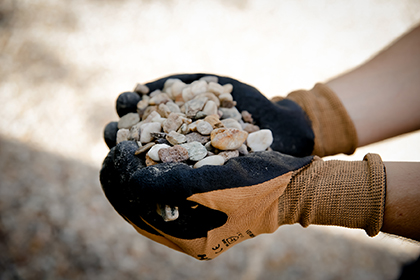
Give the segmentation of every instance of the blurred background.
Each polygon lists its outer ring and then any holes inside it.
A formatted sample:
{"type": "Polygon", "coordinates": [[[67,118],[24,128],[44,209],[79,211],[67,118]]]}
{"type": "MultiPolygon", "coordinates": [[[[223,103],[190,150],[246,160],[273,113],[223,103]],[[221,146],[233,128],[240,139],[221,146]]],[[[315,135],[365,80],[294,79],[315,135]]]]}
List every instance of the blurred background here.
{"type": "MultiPolygon", "coordinates": [[[[313,1],[223,0],[184,1],[180,0],[112,0],[108,1],[88,0],[59,1],[49,0],[0,0],[0,148],[0,279],[396,279],[402,264],[416,259],[420,253],[419,244],[382,234],[370,239],[362,230],[314,226],[304,229],[297,225],[281,227],[277,232],[241,243],[211,262],[201,262],[151,241],[140,235],[115,212],[102,193],[98,177],[102,161],[108,150],[102,138],[103,127],[109,122],[117,120],[115,101],[120,92],[133,90],[136,83],[149,81],[172,73],[207,72],[230,76],[255,86],[267,96],[285,95],[292,90],[310,88],[317,82],[323,82],[362,63],[420,22],[420,0],[313,1]]],[[[361,148],[352,156],[338,155],[330,158],[361,160],[367,152],[378,152],[386,161],[418,161],[420,157],[420,132],[415,132],[361,148]]]]}

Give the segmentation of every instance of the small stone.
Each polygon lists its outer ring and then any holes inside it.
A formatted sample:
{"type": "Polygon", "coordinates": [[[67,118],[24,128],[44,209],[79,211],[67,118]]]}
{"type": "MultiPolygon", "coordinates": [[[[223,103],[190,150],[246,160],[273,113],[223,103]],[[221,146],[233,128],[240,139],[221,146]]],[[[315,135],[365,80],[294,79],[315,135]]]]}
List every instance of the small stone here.
{"type": "Polygon", "coordinates": [[[149,149],[149,150],[147,154],[151,159],[157,162],[160,161],[160,158],[158,154],[159,150],[163,148],[169,148],[170,146],[166,144],[157,144],[153,146],[149,149]]]}
{"type": "Polygon", "coordinates": [[[168,107],[171,112],[176,113],[181,113],[179,106],[173,102],[167,102],[165,105],[168,107]]]}
{"type": "Polygon", "coordinates": [[[149,89],[146,85],[138,83],[135,88],[134,91],[135,92],[136,92],[142,95],[147,95],[149,93],[149,89]]]}
{"type": "Polygon", "coordinates": [[[246,141],[248,134],[247,132],[232,128],[220,128],[213,130],[211,133],[211,142],[212,146],[218,149],[223,150],[233,150],[237,149],[246,141]]]}
{"type": "Polygon", "coordinates": [[[206,117],[207,115],[205,112],[201,111],[197,112],[197,113],[194,118],[197,119],[201,119],[206,117]]]}
{"type": "Polygon", "coordinates": [[[231,84],[227,84],[223,85],[223,92],[226,93],[231,93],[233,90],[233,85],[231,84]]]}
{"type": "Polygon", "coordinates": [[[191,89],[191,86],[187,86],[189,87],[185,87],[182,91],[182,94],[178,96],[175,100],[176,102],[179,101],[180,101],[180,96],[182,97],[182,101],[185,102],[187,102],[193,99],[195,96],[191,89]]]}
{"type": "Polygon", "coordinates": [[[231,118],[226,118],[228,119],[224,119],[221,121],[224,126],[224,127],[229,128],[235,128],[240,130],[244,130],[243,129],[240,123],[236,120],[231,118]]]}
{"type": "Polygon", "coordinates": [[[224,108],[222,107],[218,109],[223,113],[223,114],[221,118],[223,119],[232,118],[238,121],[241,120],[242,117],[240,113],[237,109],[236,107],[228,108],[224,108]]]}
{"type": "Polygon", "coordinates": [[[219,98],[220,102],[227,101],[233,101],[233,96],[229,93],[223,93],[219,95],[219,98]]]}
{"type": "Polygon", "coordinates": [[[182,134],[178,133],[174,131],[172,131],[167,134],[166,136],[166,140],[173,145],[176,145],[181,144],[186,142],[186,136],[182,134]]]}
{"type": "Polygon", "coordinates": [[[142,116],[142,120],[145,120],[152,112],[157,111],[157,106],[148,106],[144,111],[142,116]]]}
{"type": "Polygon", "coordinates": [[[171,113],[168,117],[163,123],[162,125],[163,129],[164,132],[168,133],[171,131],[176,131],[180,128],[183,123],[191,123],[191,120],[186,118],[183,114],[179,113],[171,113]]]}
{"type": "Polygon", "coordinates": [[[137,104],[137,113],[138,113],[140,117],[142,117],[147,108],[149,104],[149,101],[145,99],[144,100],[140,100],[137,104]]]}
{"type": "Polygon", "coordinates": [[[156,89],[158,90],[155,90],[149,94],[149,100],[154,97],[164,92],[160,91],[162,90],[156,89]]]}
{"type": "Polygon", "coordinates": [[[166,91],[166,89],[170,88],[174,83],[178,81],[181,82],[183,82],[180,79],[176,78],[169,78],[171,79],[167,79],[164,84],[164,86],[162,90],[165,91],[166,91]]]}
{"type": "Polygon", "coordinates": [[[137,123],[129,129],[130,133],[129,137],[129,140],[139,141],[140,139],[141,128],[140,130],[141,123],[137,123]]]}
{"type": "Polygon", "coordinates": [[[213,155],[205,158],[199,161],[194,164],[194,168],[198,168],[207,165],[223,165],[224,163],[224,158],[221,156],[217,155],[213,155]]]}
{"type": "Polygon", "coordinates": [[[162,162],[180,162],[188,160],[188,153],[187,149],[184,148],[179,145],[175,145],[175,146],[168,148],[163,148],[158,151],[159,158],[160,158],[162,162]]]}
{"type": "Polygon", "coordinates": [[[159,105],[157,111],[161,117],[166,118],[167,118],[172,111],[170,110],[168,106],[162,103],[160,104],[159,105]]]}
{"type": "Polygon", "coordinates": [[[140,126],[141,129],[140,140],[143,143],[147,143],[152,141],[153,139],[153,135],[152,137],[151,133],[156,133],[161,131],[161,123],[157,122],[153,122],[149,123],[145,123],[140,126]]]}
{"type": "Polygon", "coordinates": [[[194,118],[197,113],[197,112],[202,110],[208,99],[207,97],[200,97],[202,98],[193,99],[189,101],[184,104],[185,108],[185,115],[190,118],[194,118]]]}
{"type": "Polygon", "coordinates": [[[204,158],[207,154],[207,149],[200,143],[195,141],[190,143],[182,144],[181,146],[187,149],[189,155],[189,159],[193,161],[198,161],[204,158]]]}
{"type": "Polygon", "coordinates": [[[170,88],[171,88],[171,93],[173,98],[175,99],[177,96],[182,94],[182,91],[187,85],[183,82],[179,80],[178,80],[174,82],[170,88]]]}
{"type": "Polygon", "coordinates": [[[204,118],[204,120],[212,125],[213,129],[218,128],[224,127],[223,123],[220,120],[219,116],[216,114],[211,114],[213,115],[208,115],[208,116],[204,118]]]}
{"type": "Polygon", "coordinates": [[[149,100],[149,104],[152,105],[158,105],[162,103],[166,103],[170,101],[171,101],[171,99],[167,93],[161,93],[153,97],[149,100]]]}
{"type": "Polygon", "coordinates": [[[202,80],[203,80],[207,82],[208,83],[212,82],[217,83],[218,83],[218,78],[217,76],[213,76],[207,75],[209,76],[204,76],[199,79],[202,80]]]}
{"type": "Polygon", "coordinates": [[[199,123],[198,121],[196,128],[198,133],[200,133],[202,135],[208,135],[212,132],[213,128],[211,124],[206,121],[200,121],[199,123]]]}
{"type": "Polygon", "coordinates": [[[252,133],[260,130],[259,126],[249,123],[242,123],[241,125],[243,130],[249,132],[247,133],[252,133]]]}
{"type": "Polygon", "coordinates": [[[214,149],[212,145],[211,147],[211,141],[208,142],[204,144],[205,147],[208,151],[212,151],[214,149]]]}
{"type": "Polygon", "coordinates": [[[217,96],[221,95],[220,94],[224,93],[224,89],[223,86],[217,83],[211,82],[209,82],[208,85],[208,91],[213,93],[217,96]]]}
{"type": "Polygon", "coordinates": [[[225,162],[232,158],[240,156],[239,155],[239,151],[237,150],[233,150],[229,151],[224,151],[219,153],[218,155],[223,157],[225,160],[225,162]]]}
{"type": "Polygon", "coordinates": [[[247,146],[244,144],[243,144],[237,149],[238,151],[241,155],[245,155],[249,154],[247,146]]]}
{"type": "Polygon", "coordinates": [[[142,121],[144,123],[148,123],[152,122],[157,119],[160,119],[161,117],[161,116],[157,111],[153,111],[147,116],[147,118],[142,121]]]}
{"type": "Polygon", "coordinates": [[[146,166],[150,166],[158,164],[158,162],[157,162],[152,159],[146,154],[145,161],[146,166]]]}
{"type": "Polygon", "coordinates": [[[273,141],[273,137],[271,131],[268,129],[263,129],[249,134],[247,140],[247,144],[253,152],[264,151],[271,145],[273,141]]]}
{"type": "Polygon", "coordinates": [[[189,125],[185,123],[183,123],[179,129],[178,128],[177,132],[185,135],[186,134],[190,132],[189,128],[188,127],[189,125]]]}
{"type": "Polygon", "coordinates": [[[210,100],[208,101],[207,101],[202,111],[204,113],[207,115],[210,115],[217,114],[218,108],[218,107],[214,101],[210,100]]]}
{"type": "Polygon", "coordinates": [[[149,143],[148,143],[140,147],[135,151],[135,155],[139,155],[143,153],[148,151],[149,149],[155,145],[155,143],[151,142],[149,143]]]}
{"type": "Polygon", "coordinates": [[[130,133],[128,129],[122,128],[117,131],[116,142],[117,144],[123,141],[127,141],[129,137],[130,133]]]}
{"type": "Polygon", "coordinates": [[[202,93],[203,93],[207,92],[208,84],[206,81],[202,80],[197,80],[191,83],[191,92],[195,95],[202,93]]]}
{"type": "Polygon", "coordinates": [[[120,119],[118,123],[118,127],[119,129],[124,128],[128,129],[132,127],[133,125],[137,124],[140,120],[140,118],[138,114],[136,113],[129,113],[120,118],[120,119]]]}
{"type": "Polygon", "coordinates": [[[210,92],[204,92],[206,93],[202,93],[195,96],[194,99],[203,97],[207,97],[210,102],[211,99],[211,101],[215,102],[216,106],[219,107],[220,105],[220,101],[218,97],[214,94],[210,92]]]}
{"type": "Polygon", "coordinates": [[[251,114],[247,111],[245,110],[241,112],[242,117],[243,121],[249,123],[253,123],[253,119],[251,114]]]}
{"type": "Polygon", "coordinates": [[[186,139],[187,143],[193,142],[196,141],[202,144],[203,144],[207,143],[210,139],[210,136],[205,136],[200,134],[196,132],[193,132],[186,135],[186,139]]]}
{"type": "Polygon", "coordinates": [[[235,107],[237,103],[236,102],[236,101],[223,100],[222,102],[221,100],[221,106],[219,107],[224,108],[230,108],[235,107]]]}

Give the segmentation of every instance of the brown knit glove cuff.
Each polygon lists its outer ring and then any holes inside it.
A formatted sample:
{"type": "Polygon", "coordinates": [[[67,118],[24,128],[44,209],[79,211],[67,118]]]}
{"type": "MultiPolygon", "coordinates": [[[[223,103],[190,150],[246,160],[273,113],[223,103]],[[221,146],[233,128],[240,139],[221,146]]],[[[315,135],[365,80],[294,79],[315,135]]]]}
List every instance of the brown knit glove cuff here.
{"type": "Polygon", "coordinates": [[[321,157],[341,153],[352,154],[358,146],[358,140],[356,130],[352,121],[345,108],[338,97],[330,88],[323,84],[318,83],[309,91],[303,90],[295,91],[289,94],[287,98],[299,104],[306,113],[311,121],[313,130],[315,135],[315,142],[313,154],[321,157]]]}
{"type": "Polygon", "coordinates": [[[386,177],[384,164],[378,154],[367,154],[363,161],[340,161],[336,160],[324,161],[318,157],[309,165],[295,172],[283,195],[279,198],[279,225],[299,223],[305,227],[311,224],[330,225],[364,229],[370,237],[379,233],[382,226],[385,200],[385,191],[386,177]]]}

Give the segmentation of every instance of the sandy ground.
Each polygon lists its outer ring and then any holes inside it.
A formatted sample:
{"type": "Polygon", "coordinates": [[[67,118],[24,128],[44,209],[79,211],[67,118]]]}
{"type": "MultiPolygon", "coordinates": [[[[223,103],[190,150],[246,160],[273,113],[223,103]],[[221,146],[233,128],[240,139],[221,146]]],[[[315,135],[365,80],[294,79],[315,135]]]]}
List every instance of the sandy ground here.
{"type": "MultiPolygon", "coordinates": [[[[146,82],[168,74],[183,72],[207,72],[231,76],[255,86],[268,96],[283,95],[298,88],[307,88],[359,65],[412,27],[420,23],[420,2],[415,0],[369,1],[221,1],[136,1],[132,0],[118,1],[24,1],[2,0],[0,4],[0,103],[4,105],[0,111],[0,252],[0,279],[315,279],[396,279],[402,263],[415,259],[420,253],[420,245],[381,234],[374,238],[367,237],[362,231],[331,227],[310,226],[307,230],[295,225],[282,227],[274,234],[261,236],[238,245],[220,257],[210,262],[200,262],[155,243],[139,235],[115,213],[101,192],[98,173],[107,149],[102,139],[103,125],[118,118],[113,106],[119,93],[132,89],[137,82],[146,82]]],[[[361,148],[352,156],[338,155],[332,158],[359,160],[368,152],[377,152],[387,161],[418,161],[420,157],[420,133],[416,132],[361,148]]]]}

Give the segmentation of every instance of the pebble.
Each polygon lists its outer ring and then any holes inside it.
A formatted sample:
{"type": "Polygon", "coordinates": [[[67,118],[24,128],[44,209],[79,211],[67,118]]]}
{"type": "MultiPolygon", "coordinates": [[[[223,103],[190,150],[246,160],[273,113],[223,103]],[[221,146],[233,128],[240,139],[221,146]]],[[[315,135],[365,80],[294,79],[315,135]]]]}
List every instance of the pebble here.
{"type": "Polygon", "coordinates": [[[205,121],[211,124],[214,129],[224,127],[223,123],[220,120],[219,116],[217,114],[213,114],[205,117],[204,120],[205,121]]]}
{"type": "Polygon", "coordinates": [[[235,107],[237,103],[235,102],[237,101],[223,100],[221,103],[221,108],[231,108],[235,107]]]}
{"type": "Polygon", "coordinates": [[[186,142],[186,136],[183,134],[178,133],[174,131],[170,131],[166,136],[166,140],[173,145],[176,145],[181,144],[186,142]]]}
{"type": "Polygon", "coordinates": [[[202,144],[203,144],[207,143],[210,139],[210,136],[208,136],[202,135],[196,132],[193,132],[186,135],[186,142],[188,143],[196,141],[202,144]]]}
{"type": "Polygon", "coordinates": [[[144,111],[142,116],[142,120],[145,120],[152,112],[157,111],[157,106],[148,106],[144,111]]]}
{"type": "Polygon", "coordinates": [[[211,133],[211,142],[212,146],[218,149],[223,150],[233,150],[237,149],[246,141],[248,134],[247,132],[232,128],[220,128],[213,130],[211,133]]]}
{"type": "Polygon", "coordinates": [[[211,82],[218,83],[218,77],[216,76],[204,76],[199,79],[202,80],[203,80],[209,83],[211,82]]]}
{"type": "Polygon", "coordinates": [[[207,101],[203,109],[202,110],[203,113],[207,115],[205,116],[217,114],[218,108],[218,107],[214,101],[210,100],[208,101],[207,101]]]}
{"type": "Polygon", "coordinates": [[[178,105],[171,101],[172,102],[167,102],[165,105],[168,107],[171,112],[176,113],[181,113],[180,109],[178,105]]]}
{"type": "Polygon", "coordinates": [[[165,91],[172,86],[175,82],[180,81],[178,82],[183,82],[180,79],[176,78],[169,78],[171,79],[167,79],[164,84],[164,86],[162,90],[163,91],[165,91]]]}
{"type": "Polygon", "coordinates": [[[147,143],[152,141],[153,139],[153,135],[152,137],[151,133],[156,133],[161,131],[161,123],[157,122],[153,122],[149,123],[145,123],[140,126],[141,129],[140,140],[143,143],[147,143]]]}
{"type": "Polygon", "coordinates": [[[196,141],[194,141],[189,143],[183,144],[181,146],[187,149],[189,157],[190,160],[194,161],[198,161],[204,158],[207,154],[207,149],[200,143],[196,141]]]}
{"type": "Polygon", "coordinates": [[[244,130],[243,129],[240,123],[236,120],[231,118],[229,118],[225,119],[221,120],[221,121],[224,126],[224,127],[229,128],[235,128],[240,130],[244,130]]]}
{"type": "Polygon", "coordinates": [[[263,129],[249,134],[247,140],[247,144],[248,146],[253,152],[264,151],[271,145],[273,141],[273,137],[271,131],[268,129],[263,129]]]}
{"type": "Polygon", "coordinates": [[[249,154],[247,146],[244,144],[243,144],[237,149],[238,151],[241,155],[245,155],[249,154]]]}
{"type": "Polygon", "coordinates": [[[191,89],[191,87],[187,87],[182,90],[182,94],[179,96],[183,98],[179,98],[175,99],[175,101],[179,101],[181,100],[185,102],[187,102],[193,99],[195,96],[191,89]]]}
{"type": "Polygon", "coordinates": [[[233,101],[233,96],[229,93],[223,93],[219,95],[219,98],[220,102],[227,101],[233,101]]]}
{"type": "Polygon", "coordinates": [[[130,139],[128,140],[133,140],[138,141],[140,140],[140,136],[141,128],[140,130],[141,123],[137,123],[129,129],[130,133],[128,138],[130,139]]]}
{"type": "Polygon", "coordinates": [[[249,123],[253,123],[253,119],[251,114],[247,111],[245,110],[241,112],[241,114],[243,121],[249,123]]]}
{"type": "Polygon", "coordinates": [[[209,101],[210,100],[214,102],[215,102],[216,106],[219,107],[220,105],[220,101],[218,97],[214,94],[210,92],[204,92],[206,93],[202,93],[195,96],[194,98],[207,97],[209,101]]]}
{"type": "Polygon", "coordinates": [[[223,119],[232,118],[238,121],[241,120],[242,117],[240,112],[238,111],[236,107],[228,108],[224,108],[222,107],[218,109],[223,113],[222,118],[223,119]]]}
{"type": "Polygon", "coordinates": [[[149,104],[149,101],[146,99],[142,99],[144,100],[140,100],[137,104],[137,113],[138,113],[140,117],[142,117],[149,104]]]}
{"type": "Polygon", "coordinates": [[[158,105],[162,103],[166,103],[170,101],[171,101],[171,99],[167,93],[160,93],[150,99],[149,101],[149,105],[158,105]]]}
{"type": "Polygon", "coordinates": [[[234,150],[230,151],[223,151],[218,154],[218,155],[223,157],[225,161],[225,162],[232,158],[240,156],[239,155],[239,151],[237,150],[234,150]]]}
{"type": "Polygon", "coordinates": [[[201,134],[202,135],[209,135],[213,130],[213,128],[211,124],[206,121],[199,121],[196,126],[197,132],[201,134]]]}
{"type": "Polygon", "coordinates": [[[206,103],[208,99],[208,98],[204,96],[199,98],[193,99],[189,101],[184,104],[185,108],[185,115],[190,118],[194,118],[198,111],[201,111],[206,103]]]}
{"type": "Polygon", "coordinates": [[[157,162],[152,159],[146,154],[145,158],[145,162],[146,166],[150,166],[158,164],[158,162],[157,162]]]}
{"type": "Polygon", "coordinates": [[[121,117],[118,123],[118,127],[119,129],[124,128],[128,129],[132,127],[133,125],[137,124],[140,120],[138,113],[127,113],[127,114],[121,117]]]}
{"type": "Polygon", "coordinates": [[[213,82],[209,82],[208,85],[208,91],[213,93],[217,96],[218,96],[224,93],[225,91],[224,92],[224,87],[221,85],[217,83],[213,82]]]}
{"type": "Polygon", "coordinates": [[[249,132],[247,133],[252,133],[260,130],[259,126],[249,123],[242,123],[241,126],[243,130],[249,132]]]}
{"type": "Polygon", "coordinates": [[[182,91],[187,85],[183,82],[179,80],[176,80],[171,86],[171,92],[172,96],[174,99],[178,96],[182,94],[182,91]]]}
{"type": "Polygon", "coordinates": [[[223,87],[224,93],[231,93],[233,90],[233,85],[231,84],[227,84],[223,85],[223,87]]]}
{"type": "Polygon", "coordinates": [[[187,149],[179,145],[175,145],[175,146],[168,148],[163,148],[158,151],[159,158],[160,158],[162,162],[180,162],[188,160],[188,153],[187,149]]]}
{"type": "Polygon", "coordinates": [[[117,144],[123,141],[127,141],[129,137],[130,133],[128,129],[122,128],[123,129],[119,129],[117,132],[116,142],[117,144]]]}
{"type": "Polygon", "coordinates": [[[163,129],[164,132],[168,133],[171,131],[177,131],[183,123],[189,123],[192,121],[185,117],[180,113],[171,113],[168,117],[163,123],[162,125],[163,129]]]}
{"type": "Polygon", "coordinates": [[[161,103],[162,104],[159,104],[157,111],[161,117],[166,118],[168,117],[171,112],[172,114],[172,112],[169,107],[165,104],[161,103]]]}
{"type": "Polygon", "coordinates": [[[143,153],[148,151],[149,149],[155,145],[155,143],[151,142],[146,144],[142,146],[141,146],[135,151],[135,155],[139,155],[143,154],[143,153]]]}
{"type": "Polygon", "coordinates": [[[202,80],[198,80],[191,83],[191,92],[195,95],[202,93],[203,93],[207,92],[208,84],[206,81],[202,80]]]}
{"type": "Polygon", "coordinates": [[[193,167],[196,168],[198,168],[207,165],[223,165],[224,163],[225,162],[223,157],[219,155],[211,155],[213,156],[209,156],[195,163],[193,167]]]}
{"type": "Polygon", "coordinates": [[[157,161],[155,162],[161,161],[159,156],[158,153],[160,149],[165,148],[169,148],[170,146],[166,144],[156,144],[151,147],[147,153],[147,154],[152,160],[157,161]]]}
{"type": "Polygon", "coordinates": [[[147,95],[149,93],[149,89],[146,85],[138,83],[135,88],[134,91],[135,92],[136,92],[142,95],[147,95]]]}

